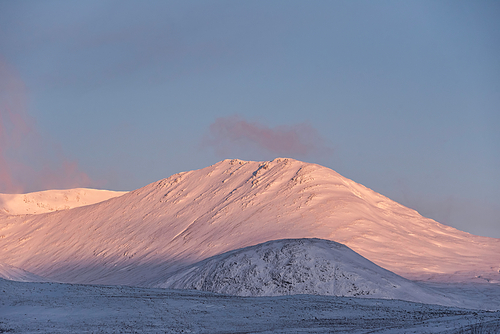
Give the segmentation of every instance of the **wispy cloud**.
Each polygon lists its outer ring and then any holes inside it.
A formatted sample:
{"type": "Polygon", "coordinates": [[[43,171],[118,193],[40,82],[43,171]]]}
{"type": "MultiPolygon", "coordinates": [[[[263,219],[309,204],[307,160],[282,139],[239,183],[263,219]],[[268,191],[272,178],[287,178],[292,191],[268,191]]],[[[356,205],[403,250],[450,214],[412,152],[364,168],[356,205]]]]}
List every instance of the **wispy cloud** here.
{"type": "Polygon", "coordinates": [[[235,115],[233,116],[218,118],[210,125],[208,133],[204,140],[204,145],[212,147],[217,155],[222,156],[237,154],[242,154],[250,151],[264,155],[274,155],[301,158],[321,154],[330,154],[332,150],[326,146],[325,141],[313,127],[307,123],[302,123],[291,125],[282,125],[272,128],[257,122],[249,122],[239,116],[235,115]]]}
{"type": "Polygon", "coordinates": [[[37,131],[35,122],[27,113],[27,95],[24,83],[16,71],[0,55],[0,192],[7,193],[13,193],[54,188],[84,187],[95,184],[85,173],[80,170],[76,162],[69,160],[58,146],[42,135],[37,131]]]}

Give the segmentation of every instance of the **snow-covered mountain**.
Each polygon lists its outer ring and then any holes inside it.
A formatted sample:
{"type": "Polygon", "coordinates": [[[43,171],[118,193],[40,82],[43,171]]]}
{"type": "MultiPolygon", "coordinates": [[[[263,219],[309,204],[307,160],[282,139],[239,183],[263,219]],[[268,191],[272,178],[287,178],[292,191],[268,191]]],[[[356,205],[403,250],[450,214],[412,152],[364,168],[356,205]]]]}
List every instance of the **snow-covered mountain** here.
{"type": "Polygon", "coordinates": [[[214,256],[180,270],[158,286],[164,288],[198,290],[241,296],[271,296],[305,294],[343,296],[391,299],[397,299],[430,304],[446,304],[450,306],[458,306],[458,304],[433,290],[426,288],[382,268],[369,261],[342,244],[322,239],[282,239],[240,249],[214,256]]]}
{"type": "Polygon", "coordinates": [[[215,255],[272,240],[291,238],[320,238],[342,243],[374,263],[406,278],[432,280],[500,282],[500,239],[475,236],[438,223],[324,167],[289,159],[276,159],[269,162],[249,162],[237,160],[225,160],[206,168],[178,174],[115,198],[96,204],[44,214],[17,216],[0,217],[0,261],[56,281],[82,283],[124,284],[149,286],[159,282],[181,268],[215,255]]]}
{"type": "Polygon", "coordinates": [[[117,191],[101,190],[82,188],[74,188],[76,189],[55,190],[51,190],[21,194],[0,194],[0,212],[10,215],[31,214],[36,214],[68,209],[97,203],[112,198],[120,196],[126,193],[117,191]]]}

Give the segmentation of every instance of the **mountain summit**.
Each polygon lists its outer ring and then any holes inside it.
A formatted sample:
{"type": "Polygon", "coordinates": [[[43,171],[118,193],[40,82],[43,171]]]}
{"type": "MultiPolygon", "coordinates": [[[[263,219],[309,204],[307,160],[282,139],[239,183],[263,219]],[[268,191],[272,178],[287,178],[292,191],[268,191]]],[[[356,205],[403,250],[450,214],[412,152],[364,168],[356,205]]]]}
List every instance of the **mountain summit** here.
{"type": "Polygon", "coordinates": [[[180,173],[118,197],[96,204],[44,214],[0,217],[0,261],[52,280],[64,282],[143,285],[148,286],[156,284],[180,268],[225,252],[277,239],[318,238],[340,242],[380,266],[406,278],[432,280],[500,282],[500,239],[475,236],[438,223],[324,167],[291,159],[277,159],[267,162],[225,160],[203,169],[180,173]]]}

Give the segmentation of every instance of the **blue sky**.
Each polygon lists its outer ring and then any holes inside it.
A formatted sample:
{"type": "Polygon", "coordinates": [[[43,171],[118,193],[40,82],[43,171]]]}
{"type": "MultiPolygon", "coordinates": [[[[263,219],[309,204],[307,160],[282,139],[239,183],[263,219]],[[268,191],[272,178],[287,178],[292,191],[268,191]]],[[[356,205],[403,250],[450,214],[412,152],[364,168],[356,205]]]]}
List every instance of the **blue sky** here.
{"type": "Polygon", "coordinates": [[[496,1],[88,1],[5,1],[0,1],[0,192],[26,191],[83,186],[129,191],[181,171],[203,168],[227,157],[261,161],[286,156],[324,165],[433,219],[472,233],[500,238],[500,4],[496,1]]]}

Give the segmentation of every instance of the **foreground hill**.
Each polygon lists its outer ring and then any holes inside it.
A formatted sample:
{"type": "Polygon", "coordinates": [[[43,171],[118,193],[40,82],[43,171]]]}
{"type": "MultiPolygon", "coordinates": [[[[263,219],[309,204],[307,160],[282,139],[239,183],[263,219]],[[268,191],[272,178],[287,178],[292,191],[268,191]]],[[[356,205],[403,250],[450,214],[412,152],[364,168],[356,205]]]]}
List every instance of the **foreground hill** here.
{"type": "Polygon", "coordinates": [[[276,159],[269,162],[249,162],[237,160],[225,160],[206,168],[177,174],[123,195],[97,204],[49,213],[26,216],[6,216],[0,219],[0,261],[56,281],[82,283],[124,284],[150,286],[159,282],[181,268],[215,255],[272,240],[291,238],[319,238],[340,242],[382,267],[407,278],[431,280],[500,282],[500,239],[475,236],[438,223],[324,167],[289,159],[276,159]]]}
{"type": "Polygon", "coordinates": [[[380,267],[341,244],[332,241],[317,239],[281,239],[232,251],[209,258],[180,270],[158,286],[163,288],[199,290],[241,296],[271,296],[304,294],[396,299],[432,304],[459,306],[458,302],[449,299],[435,290],[428,289],[380,267]]]}
{"type": "Polygon", "coordinates": [[[51,190],[21,194],[0,194],[0,212],[10,215],[35,214],[44,213],[68,209],[93,204],[104,201],[108,199],[120,196],[127,192],[112,191],[81,188],[75,188],[77,189],[51,190]]]}

